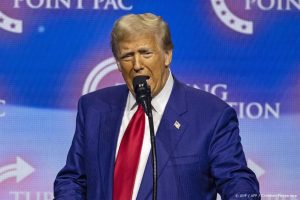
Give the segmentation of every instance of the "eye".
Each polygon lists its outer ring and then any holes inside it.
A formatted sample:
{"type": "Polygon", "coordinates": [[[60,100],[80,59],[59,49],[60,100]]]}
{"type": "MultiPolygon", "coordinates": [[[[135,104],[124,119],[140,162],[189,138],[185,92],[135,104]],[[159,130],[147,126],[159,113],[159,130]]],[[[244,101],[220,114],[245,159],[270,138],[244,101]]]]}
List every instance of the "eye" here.
{"type": "Polygon", "coordinates": [[[150,58],[153,54],[153,52],[149,51],[144,52],[142,53],[143,57],[148,58],[150,58]]]}
{"type": "Polygon", "coordinates": [[[121,60],[128,61],[130,61],[132,59],[133,55],[129,54],[126,54],[121,56],[121,60]]]}

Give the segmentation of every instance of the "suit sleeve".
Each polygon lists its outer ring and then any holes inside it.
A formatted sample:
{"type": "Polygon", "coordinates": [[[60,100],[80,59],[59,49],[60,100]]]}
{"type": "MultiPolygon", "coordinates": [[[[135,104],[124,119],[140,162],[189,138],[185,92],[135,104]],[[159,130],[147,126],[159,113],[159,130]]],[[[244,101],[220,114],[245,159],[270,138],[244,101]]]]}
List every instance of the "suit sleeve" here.
{"type": "Polygon", "coordinates": [[[209,157],[212,175],[215,177],[216,181],[217,191],[221,196],[223,200],[228,200],[235,199],[239,200],[252,199],[260,199],[259,190],[259,184],[254,173],[247,167],[245,156],[242,148],[241,141],[239,134],[238,122],[236,114],[233,108],[227,107],[219,118],[214,130],[213,136],[210,143],[209,150],[209,157]]]}
{"type": "Polygon", "coordinates": [[[58,174],[55,180],[54,185],[54,200],[82,200],[86,199],[86,178],[84,162],[84,117],[82,105],[82,99],[80,99],[78,105],[78,111],[76,121],[76,128],[72,144],[68,153],[66,164],[63,168],[58,174]]]}

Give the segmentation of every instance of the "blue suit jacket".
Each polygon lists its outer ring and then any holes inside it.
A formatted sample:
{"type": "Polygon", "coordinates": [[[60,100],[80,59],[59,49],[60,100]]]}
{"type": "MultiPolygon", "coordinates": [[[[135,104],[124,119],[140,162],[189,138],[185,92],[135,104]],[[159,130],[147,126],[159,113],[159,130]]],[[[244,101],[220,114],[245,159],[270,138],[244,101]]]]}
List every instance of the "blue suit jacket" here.
{"type": "MultiPolygon", "coordinates": [[[[198,199],[205,200],[216,199],[216,192],[220,193],[223,199],[235,199],[237,194],[247,194],[247,200],[250,195],[259,193],[257,180],[253,172],[247,168],[245,158],[240,140],[237,117],[235,111],[225,103],[211,94],[191,88],[175,80],[172,92],[159,126],[156,137],[158,164],[158,200],[189,200],[198,199]],[[180,124],[180,129],[173,126],[177,120],[180,124]]],[[[112,199],[113,178],[116,146],[120,127],[128,93],[128,88],[124,85],[103,89],[83,96],[79,101],[75,135],[68,155],[65,167],[58,173],[54,186],[55,199],[60,200],[86,199],[93,200],[108,200],[112,199]]],[[[147,163],[137,198],[143,200],[152,198],[152,167],[150,158],[147,163]]],[[[241,199],[239,195],[237,199],[241,199]]]]}

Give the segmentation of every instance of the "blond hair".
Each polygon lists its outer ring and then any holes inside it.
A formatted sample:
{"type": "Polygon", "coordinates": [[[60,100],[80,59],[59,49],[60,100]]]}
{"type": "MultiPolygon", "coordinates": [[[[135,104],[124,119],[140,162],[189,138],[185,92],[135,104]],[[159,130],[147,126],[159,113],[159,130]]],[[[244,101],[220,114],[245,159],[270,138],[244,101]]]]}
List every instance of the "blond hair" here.
{"type": "Polygon", "coordinates": [[[114,25],[111,34],[111,48],[114,56],[117,58],[118,52],[118,43],[124,40],[129,39],[136,36],[143,35],[151,34],[156,36],[159,41],[161,42],[161,46],[163,50],[167,51],[173,49],[173,45],[169,28],[167,23],[159,16],[149,13],[143,14],[129,14],[122,17],[117,20],[114,25]]]}

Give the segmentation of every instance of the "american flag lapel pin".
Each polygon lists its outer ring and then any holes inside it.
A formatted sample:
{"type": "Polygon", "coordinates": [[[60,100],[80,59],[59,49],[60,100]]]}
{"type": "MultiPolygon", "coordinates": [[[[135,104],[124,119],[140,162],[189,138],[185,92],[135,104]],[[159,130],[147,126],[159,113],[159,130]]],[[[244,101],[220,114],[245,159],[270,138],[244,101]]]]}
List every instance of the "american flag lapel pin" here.
{"type": "Polygon", "coordinates": [[[175,121],[174,126],[178,129],[180,129],[181,124],[177,121],[175,121]]]}

